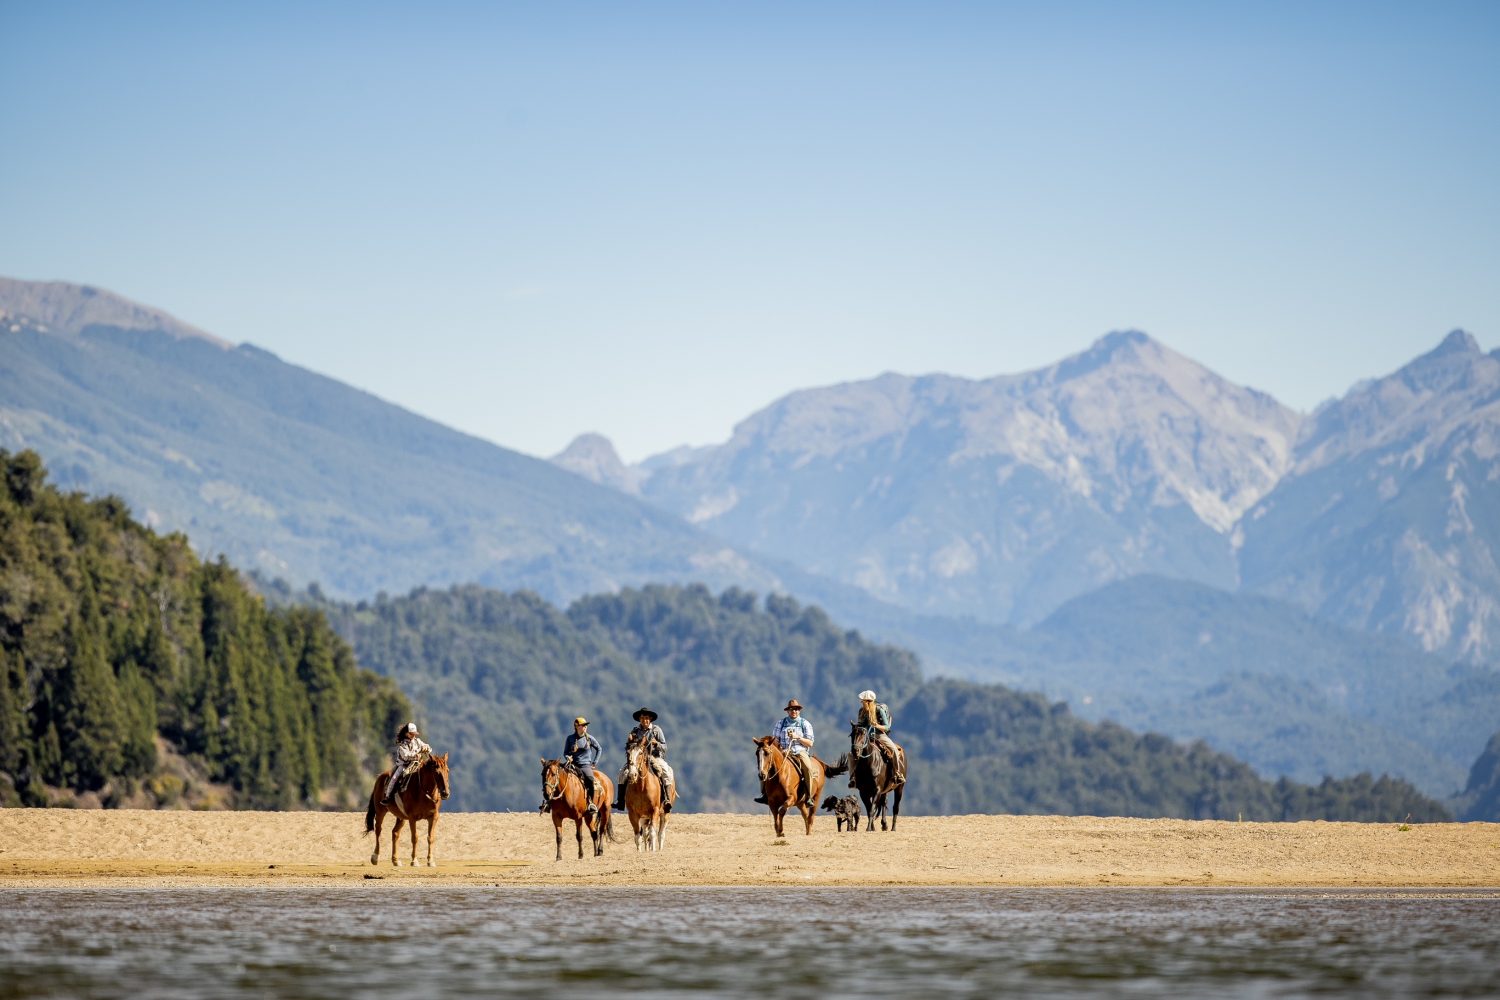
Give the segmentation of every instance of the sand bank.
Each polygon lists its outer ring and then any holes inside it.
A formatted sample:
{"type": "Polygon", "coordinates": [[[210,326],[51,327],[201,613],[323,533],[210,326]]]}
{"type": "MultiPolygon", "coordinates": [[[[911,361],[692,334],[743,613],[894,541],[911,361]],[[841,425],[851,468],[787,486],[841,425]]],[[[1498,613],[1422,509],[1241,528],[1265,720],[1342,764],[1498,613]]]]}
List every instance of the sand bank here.
{"type": "MultiPolygon", "coordinates": [[[[571,823],[566,827],[562,862],[557,862],[551,820],[535,814],[446,814],[435,834],[435,869],[390,866],[387,826],[379,865],[369,864],[374,837],[364,835],[363,813],[168,812],[0,809],[0,886],[381,885],[815,885],[1391,887],[1500,887],[1500,824],[1369,824],[1310,822],[1279,824],[1080,817],[984,816],[902,818],[897,832],[836,833],[832,819],[820,815],[810,836],[795,831],[778,840],[767,814],[683,814],[671,816],[662,854],[638,854],[624,820],[603,857],[578,859],[571,823]]],[[[409,860],[410,847],[404,836],[400,859],[409,860]]]]}

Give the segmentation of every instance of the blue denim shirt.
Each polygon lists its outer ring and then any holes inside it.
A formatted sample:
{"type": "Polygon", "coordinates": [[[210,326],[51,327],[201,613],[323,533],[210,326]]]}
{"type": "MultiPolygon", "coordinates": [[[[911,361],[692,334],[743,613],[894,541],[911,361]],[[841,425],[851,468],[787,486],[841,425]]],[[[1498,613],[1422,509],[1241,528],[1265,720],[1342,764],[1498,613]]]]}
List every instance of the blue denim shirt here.
{"type": "Polygon", "coordinates": [[[589,734],[585,734],[580,738],[577,733],[571,733],[567,738],[564,750],[564,758],[572,761],[576,767],[591,769],[601,754],[601,745],[589,734]]]}
{"type": "Polygon", "coordinates": [[[774,733],[780,748],[784,751],[795,754],[805,754],[809,752],[809,748],[801,744],[791,744],[791,736],[797,735],[810,740],[814,739],[813,727],[809,721],[805,718],[794,719],[787,715],[778,724],[774,733]]]}

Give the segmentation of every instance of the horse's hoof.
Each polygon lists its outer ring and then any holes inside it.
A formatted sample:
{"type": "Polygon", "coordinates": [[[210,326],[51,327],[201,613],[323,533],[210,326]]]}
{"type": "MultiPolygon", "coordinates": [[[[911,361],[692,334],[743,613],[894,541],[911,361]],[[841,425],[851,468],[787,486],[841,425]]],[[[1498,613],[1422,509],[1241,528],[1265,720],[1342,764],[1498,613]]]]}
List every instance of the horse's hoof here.
{"type": "Polygon", "coordinates": [[[372,855],[369,862],[373,865],[378,865],[378,855],[372,855]]]}
{"type": "Polygon", "coordinates": [[[428,861],[426,864],[428,868],[433,868],[437,867],[436,863],[432,861],[428,861]]]}

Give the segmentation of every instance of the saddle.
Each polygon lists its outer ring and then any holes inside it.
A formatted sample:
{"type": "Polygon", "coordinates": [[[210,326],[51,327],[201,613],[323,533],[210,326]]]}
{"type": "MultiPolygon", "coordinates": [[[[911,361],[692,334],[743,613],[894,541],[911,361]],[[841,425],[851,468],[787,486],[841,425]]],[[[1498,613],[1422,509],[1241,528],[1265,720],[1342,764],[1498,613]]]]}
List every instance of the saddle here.
{"type": "Polygon", "coordinates": [[[412,765],[406,769],[396,784],[393,794],[399,794],[405,791],[410,784],[414,781],[420,772],[431,758],[429,754],[423,753],[412,765]]]}

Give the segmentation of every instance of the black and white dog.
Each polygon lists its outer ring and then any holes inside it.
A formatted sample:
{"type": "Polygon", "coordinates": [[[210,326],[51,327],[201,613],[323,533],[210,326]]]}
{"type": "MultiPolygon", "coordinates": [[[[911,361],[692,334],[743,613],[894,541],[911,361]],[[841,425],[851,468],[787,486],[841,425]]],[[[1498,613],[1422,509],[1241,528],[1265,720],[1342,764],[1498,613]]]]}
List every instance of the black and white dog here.
{"type": "Polygon", "coordinates": [[[850,795],[841,799],[834,796],[828,796],[821,805],[822,809],[834,813],[836,821],[837,830],[842,833],[846,822],[850,832],[857,831],[861,816],[861,808],[857,796],[850,795]]]}

